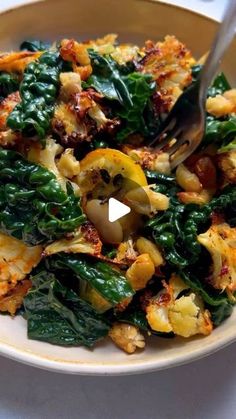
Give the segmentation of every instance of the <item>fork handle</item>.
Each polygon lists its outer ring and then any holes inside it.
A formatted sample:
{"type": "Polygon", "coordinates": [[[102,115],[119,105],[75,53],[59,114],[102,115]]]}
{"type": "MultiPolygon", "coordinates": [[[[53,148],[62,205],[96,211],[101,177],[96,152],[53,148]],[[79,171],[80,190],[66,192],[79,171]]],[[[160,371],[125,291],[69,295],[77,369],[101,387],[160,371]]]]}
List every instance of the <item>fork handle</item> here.
{"type": "Polygon", "coordinates": [[[226,50],[234,38],[236,26],[236,0],[228,0],[228,3],[221,26],[213,43],[212,47],[205,64],[201,72],[199,97],[201,101],[206,101],[206,93],[208,88],[217,72],[220,62],[226,50]]]}

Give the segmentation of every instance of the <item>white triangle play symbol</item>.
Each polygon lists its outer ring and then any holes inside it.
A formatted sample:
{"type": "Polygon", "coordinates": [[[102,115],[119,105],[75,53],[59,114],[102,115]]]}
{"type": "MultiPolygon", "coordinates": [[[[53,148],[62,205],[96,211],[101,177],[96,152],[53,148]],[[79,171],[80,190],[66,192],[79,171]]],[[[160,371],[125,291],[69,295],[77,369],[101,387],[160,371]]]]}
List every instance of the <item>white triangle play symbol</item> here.
{"type": "Polygon", "coordinates": [[[108,216],[109,222],[113,222],[121,218],[131,212],[131,208],[119,201],[114,198],[110,198],[108,202],[108,216]]]}

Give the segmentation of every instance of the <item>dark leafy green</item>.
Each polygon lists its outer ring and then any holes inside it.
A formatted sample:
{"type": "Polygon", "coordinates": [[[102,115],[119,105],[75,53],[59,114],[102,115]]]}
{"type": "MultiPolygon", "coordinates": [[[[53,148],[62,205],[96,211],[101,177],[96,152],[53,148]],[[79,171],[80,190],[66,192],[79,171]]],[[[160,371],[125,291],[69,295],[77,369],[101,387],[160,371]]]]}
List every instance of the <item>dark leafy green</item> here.
{"type": "Polygon", "coordinates": [[[226,293],[222,292],[221,294],[212,288],[208,286],[204,283],[199,281],[199,279],[192,273],[183,270],[179,272],[181,277],[188,286],[199,295],[201,296],[205,303],[211,314],[212,320],[214,325],[217,326],[224,320],[232,314],[233,308],[233,304],[229,301],[226,293]]]}
{"type": "Polygon", "coordinates": [[[231,304],[225,300],[225,302],[221,304],[222,305],[208,307],[209,310],[211,314],[211,316],[214,326],[218,326],[227,318],[232,314],[234,308],[232,304],[231,304]]]}
{"type": "Polygon", "coordinates": [[[94,87],[99,92],[103,94],[109,100],[117,102],[118,106],[116,112],[123,122],[123,126],[117,135],[117,140],[122,141],[129,135],[133,133],[140,133],[144,135],[148,135],[148,131],[144,116],[144,111],[155,89],[155,83],[150,75],[146,75],[139,73],[133,71],[133,68],[121,66],[109,56],[102,56],[90,49],[90,56],[93,69],[93,73],[85,85],[94,87]]]}
{"type": "Polygon", "coordinates": [[[81,281],[86,281],[104,297],[108,301],[113,305],[116,305],[125,299],[133,296],[134,292],[125,277],[118,271],[114,269],[108,264],[104,262],[100,262],[81,256],[83,255],[61,254],[49,261],[50,268],[59,269],[68,268],[72,270],[81,281]]]}
{"type": "Polygon", "coordinates": [[[25,136],[32,137],[36,135],[43,141],[50,127],[52,117],[59,86],[59,75],[63,65],[63,62],[58,52],[45,52],[38,60],[29,64],[26,68],[20,87],[21,102],[17,105],[8,117],[7,123],[10,128],[15,131],[21,131],[25,136]]]}
{"type": "MultiPolygon", "coordinates": [[[[206,124],[205,133],[200,147],[205,147],[210,144],[214,143],[215,145],[224,149],[236,136],[236,119],[234,115],[230,115],[224,118],[216,118],[211,115],[206,115],[206,124]]],[[[231,88],[230,84],[224,74],[225,73],[219,73],[216,77],[210,88],[208,90],[208,97],[213,97],[219,94],[223,94],[223,93],[231,88]]],[[[201,72],[202,66],[198,65],[192,68],[193,81],[195,83],[201,72]]]]}
{"type": "Polygon", "coordinates": [[[133,310],[131,309],[129,309],[121,313],[117,316],[119,321],[121,321],[136,326],[140,329],[147,332],[150,329],[147,321],[145,312],[137,308],[133,310]]]}
{"type": "Polygon", "coordinates": [[[218,74],[214,80],[213,84],[211,86],[208,90],[208,96],[214,97],[215,96],[219,94],[223,94],[223,93],[231,88],[231,87],[226,77],[222,71],[220,74],[218,74]]]}
{"type": "Polygon", "coordinates": [[[50,43],[45,42],[38,40],[25,40],[25,41],[21,43],[20,48],[21,50],[25,50],[33,52],[42,51],[48,50],[50,46],[50,43]]]}
{"type": "Polygon", "coordinates": [[[160,245],[164,251],[166,260],[171,264],[179,268],[183,268],[189,265],[196,263],[201,253],[201,246],[197,241],[197,234],[199,234],[199,229],[207,225],[209,221],[211,213],[216,210],[221,211],[225,210],[236,205],[236,190],[235,186],[224,188],[220,196],[213,198],[209,204],[203,206],[191,205],[182,205],[177,199],[171,199],[169,208],[166,212],[161,212],[148,222],[147,226],[148,226],[156,243],[160,245]]]}
{"type": "Polygon", "coordinates": [[[77,227],[85,220],[78,200],[69,184],[67,193],[62,190],[54,174],[46,169],[40,166],[25,160],[20,154],[13,151],[0,149],[0,230],[17,238],[24,241],[26,244],[33,245],[51,241],[62,236],[67,232],[73,231],[77,227]]]}
{"type": "Polygon", "coordinates": [[[5,98],[10,94],[18,90],[19,86],[19,83],[18,78],[16,75],[7,73],[5,72],[0,72],[0,101],[4,98],[5,98]]]}
{"type": "MultiPolygon", "coordinates": [[[[214,97],[215,96],[219,94],[223,94],[223,93],[231,88],[231,87],[224,73],[220,72],[215,78],[211,86],[209,87],[208,92],[208,96],[214,97]]],[[[196,65],[192,67],[192,72],[193,82],[197,82],[195,81],[199,78],[203,66],[201,65],[196,65]]]]}
{"type": "Polygon", "coordinates": [[[25,316],[27,320],[28,328],[28,338],[49,342],[53,344],[65,346],[71,346],[84,345],[91,348],[97,341],[106,336],[109,330],[109,325],[103,316],[99,315],[89,304],[80,298],[73,290],[66,287],[61,284],[52,273],[44,271],[32,278],[33,286],[24,299],[25,316]]]}
{"type": "Polygon", "coordinates": [[[236,149],[236,137],[234,140],[226,145],[223,146],[219,149],[218,150],[219,155],[221,153],[229,152],[236,149]]]}
{"type": "Polygon", "coordinates": [[[236,136],[236,117],[233,115],[231,115],[224,120],[218,120],[211,116],[207,116],[206,123],[206,129],[204,137],[202,141],[202,144],[204,147],[210,144],[214,143],[220,149],[227,146],[236,136]]]}

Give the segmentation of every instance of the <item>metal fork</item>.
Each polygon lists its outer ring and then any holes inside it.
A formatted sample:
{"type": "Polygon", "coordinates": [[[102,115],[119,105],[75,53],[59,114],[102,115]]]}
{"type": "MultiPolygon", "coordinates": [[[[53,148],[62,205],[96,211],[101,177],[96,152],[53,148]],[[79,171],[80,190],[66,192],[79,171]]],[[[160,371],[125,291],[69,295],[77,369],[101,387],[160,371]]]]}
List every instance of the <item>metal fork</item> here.
{"type": "Polygon", "coordinates": [[[205,129],[205,105],[207,94],[207,90],[217,72],[221,59],[223,55],[233,39],[235,34],[236,24],[236,0],[230,0],[227,6],[224,17],[213,43],[209,54],[205,64],[202,69],[200,76],[195,83],[185,90],[183,94],[179,97],[171,111],[163,123],[157,136],[149,145],[155,146],[155,150],[160,150],[164,149],[169,153],[171,162],[171,168],[173,169],[187,158],[199,145],[203,137],[205,129]]]}

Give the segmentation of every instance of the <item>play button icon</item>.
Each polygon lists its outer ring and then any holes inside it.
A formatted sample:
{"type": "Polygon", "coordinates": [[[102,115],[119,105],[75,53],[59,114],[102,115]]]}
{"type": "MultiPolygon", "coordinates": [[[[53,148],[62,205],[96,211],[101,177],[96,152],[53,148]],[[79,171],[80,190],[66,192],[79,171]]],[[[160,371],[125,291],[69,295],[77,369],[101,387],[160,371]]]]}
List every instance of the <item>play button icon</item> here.
{"type": "Polygon", "coordinates": [[[131,208],[114,198],[110,198],[108,202],[108,216],[109,222],[114,222],[131,212],[131,208]]]}

